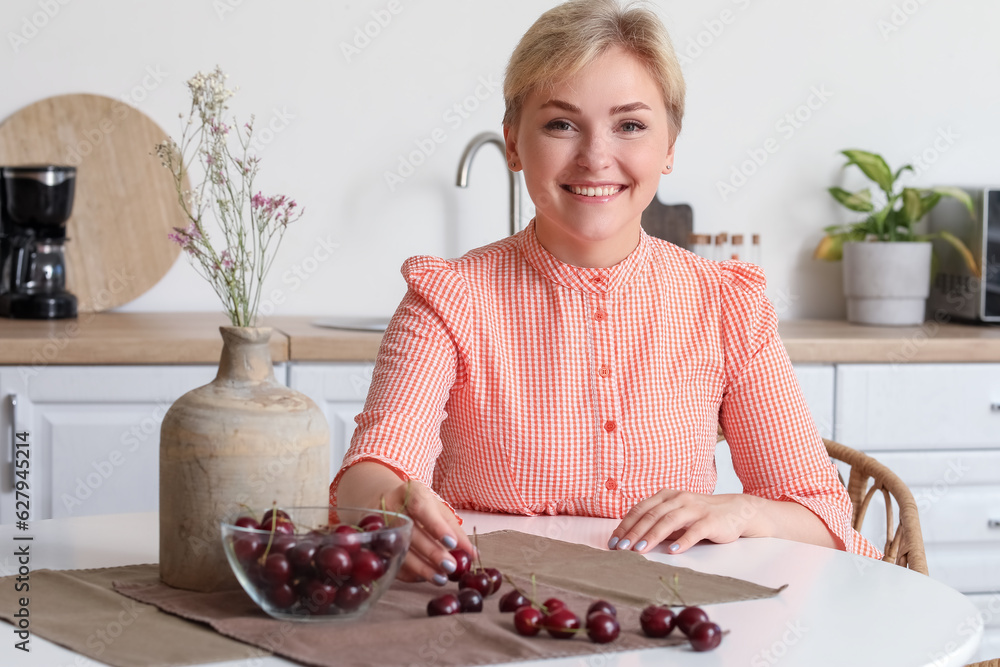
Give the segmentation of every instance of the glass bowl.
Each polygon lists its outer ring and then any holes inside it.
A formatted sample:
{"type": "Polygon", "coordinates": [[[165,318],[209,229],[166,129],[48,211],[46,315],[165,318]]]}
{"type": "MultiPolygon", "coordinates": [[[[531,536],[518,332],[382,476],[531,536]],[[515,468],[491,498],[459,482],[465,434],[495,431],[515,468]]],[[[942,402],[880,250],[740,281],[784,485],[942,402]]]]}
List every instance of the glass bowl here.
{"type": "Polygon", "coordinates": [[[347,620],[363,616],[393,582],[410,544],[412,521],[407,515],[370,509],[318,506],[314,507],[289,507],[263,511],[246,510],[223,521],[221,525],[222,540],[229,563],[244,590],[270,616],[282,620],[305,621],[347,620]]]}

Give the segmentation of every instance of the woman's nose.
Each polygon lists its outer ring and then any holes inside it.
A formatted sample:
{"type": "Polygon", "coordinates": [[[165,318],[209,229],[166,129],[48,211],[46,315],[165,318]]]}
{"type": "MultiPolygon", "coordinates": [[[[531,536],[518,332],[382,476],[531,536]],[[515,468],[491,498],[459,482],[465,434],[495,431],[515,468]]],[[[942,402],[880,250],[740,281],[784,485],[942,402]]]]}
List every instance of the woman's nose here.
{"type": "Polygon", "coordinates": [[[597,171],[610,165],[611,159],[611,151],[607,138],[599,133],[591,133],[583,136],[580,147],[578,158],[578,165],[592,171],[597,171]]]}

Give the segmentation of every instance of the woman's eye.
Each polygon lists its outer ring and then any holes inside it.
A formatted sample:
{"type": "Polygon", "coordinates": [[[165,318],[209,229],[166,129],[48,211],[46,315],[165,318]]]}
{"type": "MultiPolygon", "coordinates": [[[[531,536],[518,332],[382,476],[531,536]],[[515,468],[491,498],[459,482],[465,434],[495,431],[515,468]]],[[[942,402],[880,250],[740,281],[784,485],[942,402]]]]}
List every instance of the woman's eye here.
{"type": "Polygon", "coordinates": [[[546,125],[546,129],[554,131],[567,131],[572,129],[570,124],[566,121],[562,120],[553,120],[546,125]]]}
{"type": "Polygon", "coordinates": [[[636,121],[626,121],[621,124],[621,129],[627,133],[632,133],[640,131],[646,129],[646,126],[636,121]]]}

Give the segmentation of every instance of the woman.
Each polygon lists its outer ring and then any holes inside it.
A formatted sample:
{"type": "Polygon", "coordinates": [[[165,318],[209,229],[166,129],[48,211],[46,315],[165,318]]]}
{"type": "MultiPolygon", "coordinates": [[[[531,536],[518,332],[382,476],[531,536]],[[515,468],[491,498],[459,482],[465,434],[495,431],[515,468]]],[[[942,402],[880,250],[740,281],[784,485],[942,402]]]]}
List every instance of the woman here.
{"type": "Polygon", "coordinates": [[[851,506],[809,414],[778,335],[776,315],[765,296],[763,274],[750,264],[710,262],[642,232],[640,215],[656,193],[661,174],[671,174],[683,110],[684,86],[679,66],[662,24],[648,10],[619,8],[614,0],[574,0],[548,11],[523,35],[506,72],[504,129],[509,167],[522,172],[537,215],[523,232],[450,261],[414,256],[402,268],[409,289],[383,338],[370,392],[344,465],[331,487],[331,500],[346,505],[405,507],[418,525],[402,576],[443,582],[455,565],[448,548],[473,549],[451,508],[525,514],[562,513],[624,518],[609,538],[609,547],[646,552],[666,540],[668,552],[680,553],[702,539],[725,543],[743,536],[776,536],[874,555],[878,552],[850,528],[851,506]],[[722,423],[745,494],[713,495],[716,429],[722,423]]]}

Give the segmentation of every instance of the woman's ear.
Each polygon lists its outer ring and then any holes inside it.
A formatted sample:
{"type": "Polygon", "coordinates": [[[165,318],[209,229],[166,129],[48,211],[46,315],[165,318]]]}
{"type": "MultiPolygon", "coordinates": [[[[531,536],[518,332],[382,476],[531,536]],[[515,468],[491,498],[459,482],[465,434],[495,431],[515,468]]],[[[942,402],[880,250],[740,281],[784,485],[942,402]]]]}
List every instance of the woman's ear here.
{"type": "Polygon", "coordinates": [[[508,166],[511,171],[520,171],[521,165],[517,150],[516,128],[504,124],[503,129],[503,134],[506,148],[505,151],[508,166]]]}
{"type": "Polygon", "coordinates": [[[661,173],[668,176],[672,172],[674,160],[674,145],[672,142],[669,148],[665,157],[664,168],[661,173]]]}

